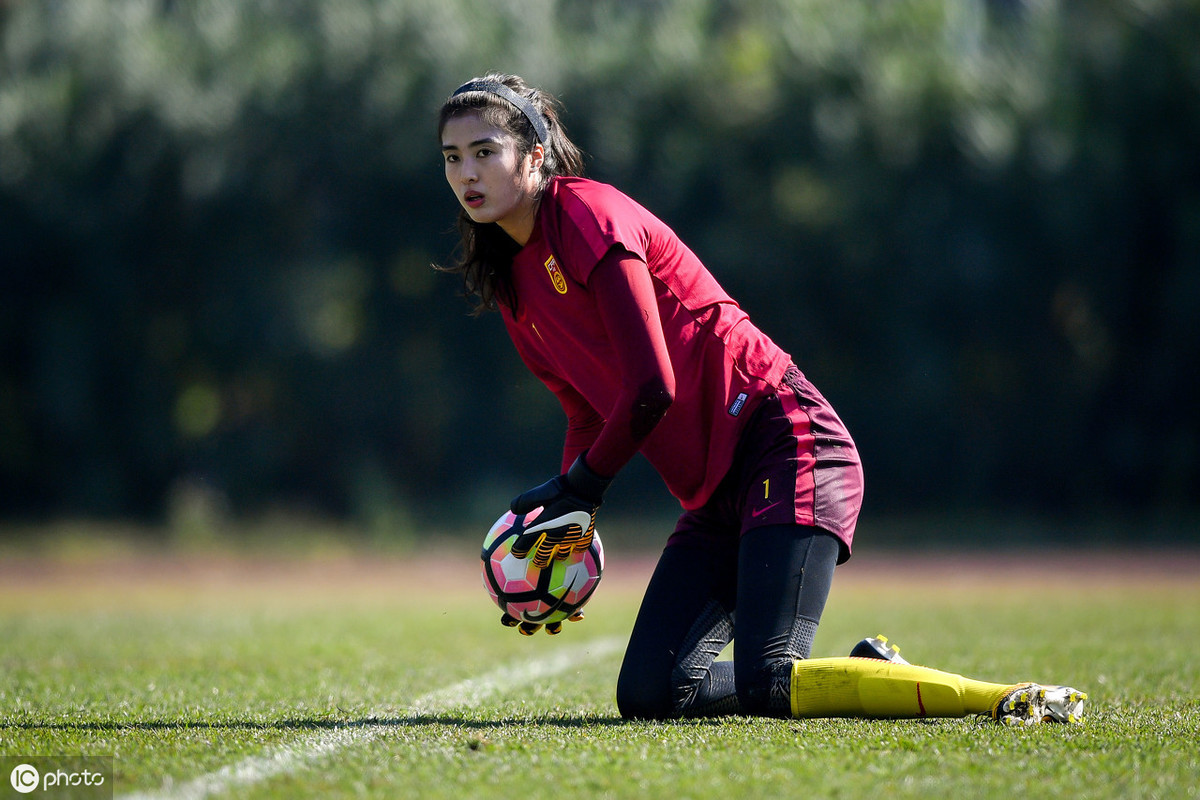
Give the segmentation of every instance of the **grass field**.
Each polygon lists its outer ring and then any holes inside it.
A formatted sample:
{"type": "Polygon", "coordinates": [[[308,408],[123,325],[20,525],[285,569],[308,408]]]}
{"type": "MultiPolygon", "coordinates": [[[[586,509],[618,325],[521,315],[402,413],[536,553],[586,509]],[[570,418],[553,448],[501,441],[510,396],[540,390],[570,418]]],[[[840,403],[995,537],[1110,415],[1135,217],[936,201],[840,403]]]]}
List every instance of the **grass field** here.
{"type": "MultiPolygon", "coordinates": [[[[0,569],[0,756],[74,754],[113,756],[116,797],[323,798],[361,796],[442,798],[987,797],[1196,797],[1200,780],[1200,558],[1187,552],[1142,559],[1100,553],[1078,563],[1046,553],[1038,566],[995,554],[932,561],[862,556],[841,569],[813,653],[838,656],[864,635],[886,632],[911,660],[989,680],[1067,683],[1090,692],[1085,724],[1013,730],[972,719],[913,721],[730,719],[665,723],[625,723],[615,714],[614,687],[621,654],[647,574],[647,561],[610,551],[608,573],[583,623],[568,625],[562,636],[526,639],[498,626],[468,549],[436,561],[354,556],[329,560],[161,557],[74,562],[9,558],[0,569]]],[[[0,797],[18,796],[0,779],[0,797]]]]}

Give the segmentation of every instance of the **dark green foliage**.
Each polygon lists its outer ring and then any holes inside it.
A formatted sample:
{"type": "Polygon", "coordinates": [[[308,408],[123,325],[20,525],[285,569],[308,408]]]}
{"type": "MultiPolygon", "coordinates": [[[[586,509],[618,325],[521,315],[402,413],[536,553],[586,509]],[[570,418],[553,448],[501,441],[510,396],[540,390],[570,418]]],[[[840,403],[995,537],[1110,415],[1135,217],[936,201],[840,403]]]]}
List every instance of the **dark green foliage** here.
{"type": "Polygon", "coordinates": [[[430,269],[453,250],[454,199],[442,182],[433,120],[442,98],[461,81],[492,68],[517,72],[565,100],[568,127],[591,156],[590,174],[618,185],[671,223],[842,411],[867,460],[870,512],[940,508],[1038,511],[1195,511],[1200,491],[1200,147],[1200,5],[1182,0],[1077,4],[1009,2],[545,2],[534,6],[455,2],[113,2],[17,3],[0,7],[0,513],[158,516],[195,486],[242,512],[296,505],[370,520],[452,498],[464,517],[490,519],[501,501],[557,468],[562,416],[549,395],[524,374],[494,317],[470,321],[453,280],[430,269]]]}

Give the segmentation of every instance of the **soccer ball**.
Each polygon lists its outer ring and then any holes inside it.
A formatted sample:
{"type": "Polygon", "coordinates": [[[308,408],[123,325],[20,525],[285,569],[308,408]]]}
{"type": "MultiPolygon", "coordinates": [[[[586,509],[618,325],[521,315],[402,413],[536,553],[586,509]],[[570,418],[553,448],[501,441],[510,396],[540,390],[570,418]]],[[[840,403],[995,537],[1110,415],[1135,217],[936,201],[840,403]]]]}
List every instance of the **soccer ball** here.
{"type": "Polygon", "coordinates": [[[564,620],[581,608],[590,598],[599,584],[604,564],[603,548],[598,534],[594,533],[592,543],[586,551],[571,554],[565,559],[553,561],[543,570],[533,565],[532,554],[521,560],[510,553],[513,543],[541,512],[540,508],[522,516],[507,512],[494,523],[485,538],[481,553],[483,584],[499,608],[520,621],[538,624],[550,624],[564,620]]]}

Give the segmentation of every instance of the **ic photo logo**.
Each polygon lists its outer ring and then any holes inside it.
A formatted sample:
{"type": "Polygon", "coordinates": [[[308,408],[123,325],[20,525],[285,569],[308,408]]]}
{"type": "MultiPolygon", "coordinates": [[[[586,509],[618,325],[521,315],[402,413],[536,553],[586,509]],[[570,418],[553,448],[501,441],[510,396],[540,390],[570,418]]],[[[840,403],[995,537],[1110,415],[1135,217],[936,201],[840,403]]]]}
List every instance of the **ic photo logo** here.
{"type": "Polygon", "coordinates": [[[86,758],[68,759],[49,767],[44,760],[37,761],[41,769],[22,759],[10,771],[9,780],[12,787],[17,793],[24,794],[43,792],[53,797],[80,797],[82,791],[91,797],[93,792],[103,791],[106,796],[111,796],[111,784],[107,785],[106,774],[111,774],[111,766],[104,764],[102,759],[86,758]]]}
{"type": "Polygon", "coordinates": [[[36,768],[28,764],[19,764],[12,771],[10,775],[10,782],[14,790],[25,795],[40,787],[40,774],[36,768]]]}

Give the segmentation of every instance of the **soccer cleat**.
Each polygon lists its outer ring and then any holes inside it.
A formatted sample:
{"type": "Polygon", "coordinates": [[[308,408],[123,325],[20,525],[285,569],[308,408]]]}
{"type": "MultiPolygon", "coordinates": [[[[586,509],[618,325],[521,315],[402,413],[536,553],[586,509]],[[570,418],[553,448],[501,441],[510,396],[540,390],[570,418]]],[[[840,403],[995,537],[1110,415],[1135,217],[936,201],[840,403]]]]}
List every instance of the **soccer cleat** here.
{"type": "Polygon", "coordinates": [[[1087,694],[1073,688],[1062,686],[1045,686],[1030,683],[1016,685],[998,700],[991,713],[991,718],[1007,725],[1031,725],[1041,723],[1053,723],[1074,724],[1082,722],[1087,694]]]}
{"type": "Polygon", "coordinates": [[[1084,711],[1084,701],[1089,697],[1086,693],[1069,687],[1061,686],[1044,686],[1045,700],[1042,721],[1073,724],[1082,722],[1084,711]]]}
{"type": "Polygon", "coordinates": [[[1033,725],[1042,722],[1046,715],[1046,690],[1037,684],[1023,683],[1010,688],[994,705],[990,713],[991,719],[1009,726],[1033,725]]]}
{"type": "Polygon", "coordinates": [[[898,664],[910,664],[900,654],[898,646],[889,642],[886,636],[881,634],[877,636],[863,639],[850,651],[850,657],[869,658],[887,661],[898,664]]]}

